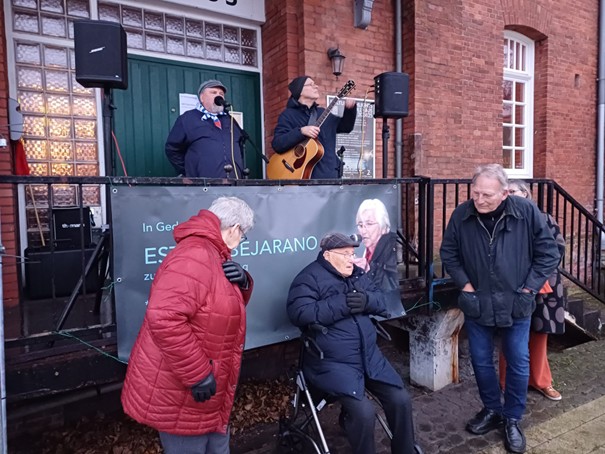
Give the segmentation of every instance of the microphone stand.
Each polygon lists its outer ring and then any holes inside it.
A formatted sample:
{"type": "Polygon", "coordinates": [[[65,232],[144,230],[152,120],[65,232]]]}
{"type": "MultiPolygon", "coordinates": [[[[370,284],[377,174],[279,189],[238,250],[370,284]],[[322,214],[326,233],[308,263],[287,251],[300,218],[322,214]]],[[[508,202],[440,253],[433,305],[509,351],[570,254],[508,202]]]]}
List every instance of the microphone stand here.
{"type": "Polygon", "coordinates": [[[343,178],[344,170],[344,153],[346,149],[344,146],[341,146],[339,150],[336,153],[339,159],[338,178],[342,179],[343,178]]]}

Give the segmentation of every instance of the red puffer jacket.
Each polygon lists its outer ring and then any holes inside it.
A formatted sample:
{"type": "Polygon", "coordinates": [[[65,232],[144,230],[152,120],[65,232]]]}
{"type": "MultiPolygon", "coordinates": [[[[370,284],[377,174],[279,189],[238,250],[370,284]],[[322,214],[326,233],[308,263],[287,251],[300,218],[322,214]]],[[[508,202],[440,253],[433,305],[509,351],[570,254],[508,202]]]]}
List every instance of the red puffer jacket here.
{"type": "Polygon", "coordinates": [[[131,353],[121,398],[124,411],[136,420],[160,431],[178,435],[199,435],[213,432],[226,433],[240,370],[241,358],[244,347],[246,321],[245,308],[252,292],[252,279],[248,275],[250,286],[244,291],[226,279],[221,264],[231,258],[230,251],[222,239],[219,220],[211,211],[201,210],[198,215],[175,228],[174,235],[177,245],[168,255],[158,270],[152,286],[148,305],[143,323],[131,353]],[[194,401],[189,388],[204,378],[212,371],[218,386],[216,394],[206,402],[200,403],[194,401]]]}

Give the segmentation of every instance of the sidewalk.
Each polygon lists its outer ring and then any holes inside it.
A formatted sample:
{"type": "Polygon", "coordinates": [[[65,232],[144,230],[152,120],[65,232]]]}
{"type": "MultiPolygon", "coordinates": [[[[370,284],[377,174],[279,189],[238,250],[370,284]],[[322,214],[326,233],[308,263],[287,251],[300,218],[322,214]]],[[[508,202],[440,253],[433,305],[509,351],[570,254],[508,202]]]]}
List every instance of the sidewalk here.
{"type": "MultiPolygon", "coordinates": [[[[601,340],[579,345],[560,352],[548,352],[555,386],[564,395],[560,402],[550,401],[537,392],[530,390],[528,394],[527,408],[523,423],[528,442],[528,453],[542,454],[591,453],[605,453],[605,341],[601,340]]],[[[493,431],[483,436],[474,436],[464,430],[465,424],[481,407],[465,344],[460,344],[460,383],[450,385],[440,391],[432,392],[409,386],[414,398],[413,404],[417,439],[425,454],[467,454],[471,453],[494,454],[504,453],[502,431],[493,431]]],[[[277,446],[277,424],[246,433],[246,439],[234,436],[232,454],[264,454],[285,452],[277,446]]],[[[339,411],[338,405],[323,410],[321,416],[324,430],[332,454],[350,454],[350,448],[337,422],[339,411]]],[[[377,424],[376,434],[377,454],[390,454],[389,442],[377,424]]],[[[400,354],[398,359],[388,355],[394,365],[404,377],[409,377],[407,358],[400,354]]]]}

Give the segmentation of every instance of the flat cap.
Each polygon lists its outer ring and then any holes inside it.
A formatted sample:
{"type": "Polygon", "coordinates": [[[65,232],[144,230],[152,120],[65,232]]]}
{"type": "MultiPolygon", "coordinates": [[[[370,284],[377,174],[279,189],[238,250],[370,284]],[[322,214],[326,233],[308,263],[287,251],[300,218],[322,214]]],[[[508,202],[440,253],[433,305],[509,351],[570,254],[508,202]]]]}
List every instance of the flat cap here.
{"type": "Polygon", "coordinates": [[[349,247],[358,247],[360,243],[358,235],[354,235],[348,236],[344,234],[340,233],[327,233],[322,239],[320,243],[320,247],[323,252],[328,250],[349,247]]]}
{"type": "Polygon", "coordinates": [[[198,90],[198,97],[204,89],[209,88],[213,88],[217,87],[222,89],[225,93],[226,95],[227,89],[219,80],[211,79],[206,81],[201,84],[198,90]]]}

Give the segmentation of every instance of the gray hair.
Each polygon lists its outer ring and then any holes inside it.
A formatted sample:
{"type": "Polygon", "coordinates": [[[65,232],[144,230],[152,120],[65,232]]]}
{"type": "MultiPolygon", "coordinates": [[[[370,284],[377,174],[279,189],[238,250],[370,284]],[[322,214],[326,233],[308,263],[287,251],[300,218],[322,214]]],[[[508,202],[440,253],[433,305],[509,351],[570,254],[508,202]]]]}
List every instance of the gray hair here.
{"type": "Polygon", "coordinates": [[[528,183],[524,180],[510,180],[509,182],[509,186],[514,185],[518,187],[520,191],[524,193],[529,200],[533,200],[533,199],[530,187],[528,183]]]}
{"type": "Polygon", "coordinates": [[[377,199],[365,199],[360,205],[357,212],[356,218],[356,222],[359,222],[362,213],[367,210],[373,210],[375,214],[376,219],[382,230],[390,230],[390,220],[389,215],[386,208],[384,204],[381,200],[377,199]]]}
{"type": "Polygon", "coordinates": [[[502,189],[504,190],[508,188],[508,178],[503,168],[500,164],[487,164],[485,165],[481,165],[476,168],[474,174],[472,178],[472,184],[475,185],[476,181],[480,176],[484,176],[488,178],[492,178],[498,180],[502,189]]]}
{"type": "Polygon", "coordinates": [[[248,232],[254,225],[254,213],[248,204],[242,200],[236,197],[229,197],[223,196],[214,200],[208,210],[215,214],[219,219],[221,223],[220,230],[225,230],[237,224],[239,224],[244,233],[248,232]]]}

